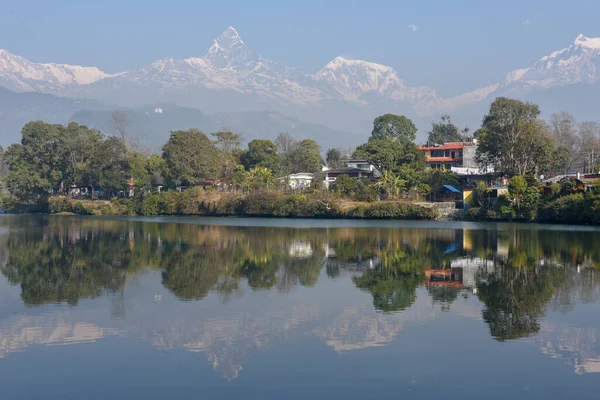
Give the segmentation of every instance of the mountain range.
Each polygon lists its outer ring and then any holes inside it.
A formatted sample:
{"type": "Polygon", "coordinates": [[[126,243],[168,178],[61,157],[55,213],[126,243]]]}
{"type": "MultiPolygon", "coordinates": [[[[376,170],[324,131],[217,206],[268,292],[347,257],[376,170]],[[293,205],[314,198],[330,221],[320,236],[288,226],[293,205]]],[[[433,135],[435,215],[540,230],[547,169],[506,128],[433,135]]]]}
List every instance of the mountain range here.
{"type": "MultiPolygon", "coordinates": [[[[581,99],[597,99],[600,74],[600,38],[590,38],[580,35],[567,47],[542,57],[533,66],[508,72],[504,80],[463,94],[445,97],[432,87],[408,85],[391,67],[371,62],[337,57],[313,74],[264,58],[248,46],[233,27],[229,27],[216,38],[203,56],[182,59],[164,58],[135,70],[111,74],[94,67],[35,63],[0,49],[0,85],[14,92],[31,92],[48,94],[76,100],[81,106],[99,111],[125,107],[144,112],[143,107],[154,104],[175,104],[213,114],[222,113],[277,113],[297,122],[324,125],[331,128],[330,134],[349,132],[356,134],[347,139],[351,142],[360,137],[364,140],[370,131],[370,124],[374,117],[385,112],[404,114],[415,120],[421,131],[441,113],[450,113],[458,124],[478,124],[490,101],[501,95],[536,101],[546,113],[564,110],[572,111],[578,118],[595,118],[595,105],[581,99]],[[97,102],[88,107],[87,101],[97,102]]],[[[266,116],[264,125],[270,124],[266,116]]]]}

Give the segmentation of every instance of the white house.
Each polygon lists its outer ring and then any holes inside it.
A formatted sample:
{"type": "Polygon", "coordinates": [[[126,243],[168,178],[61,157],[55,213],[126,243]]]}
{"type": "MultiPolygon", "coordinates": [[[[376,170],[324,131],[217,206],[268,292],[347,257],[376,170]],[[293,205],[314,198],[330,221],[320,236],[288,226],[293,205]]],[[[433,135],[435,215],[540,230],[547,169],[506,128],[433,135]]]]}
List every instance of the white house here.
{"type": "Polygon", "coordinates": [[[278,179],[280,183],[287,183],[291,189],[303,190],[310,188],[314,175],[313,173],[297,173],[293,174],[279,178],[278,179]]]}

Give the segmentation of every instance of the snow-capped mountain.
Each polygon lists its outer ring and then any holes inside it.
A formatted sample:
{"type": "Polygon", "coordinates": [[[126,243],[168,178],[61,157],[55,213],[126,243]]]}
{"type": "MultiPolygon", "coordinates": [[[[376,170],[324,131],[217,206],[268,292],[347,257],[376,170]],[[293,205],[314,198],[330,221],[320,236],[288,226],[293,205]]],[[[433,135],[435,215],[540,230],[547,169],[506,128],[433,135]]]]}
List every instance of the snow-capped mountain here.
{"type": "Polygon", "coordinates": [[[521,78],[514,81],[521,84],[525,87],[538,88],[544,88],[574,84],[583,82],[588,83],[595,83],[600,77],[600,38],[588,38],[580,34],[570,46],[543,57],[529,69],[521,70],[523,72],[521,78]]]}
{"type": "Polygon", "coordinates": [[[73,65],[50,63],[33,63],[22,57],[12,54],[4,49],[0,49],[0,85],[12,90],[27,92],[50,92],[63,90],[65,87],[73,85],[87,85],[95,82],[99,80],[115,76],[106,73],[95,67],[85,67],[77,65],[73,65]]]}
{"type": "MultiPolygon", "coordinates": [[[[135,70],[111,75],[93,67],[84,67],[61,64],[38,64],[0,49],[0,85],[17,92],[40,92],[72,97],[96,99],[122,106],[139,107],[146,104],[168,102],[201,109],[206,112],[278,111],[308,121],[348,131],[367,131],[373,118],[383,112],[402,113],[412,118],[429,120],[438,113],[451,112],[458,117],[465,115],[464,123],[476,123],[472,116],[477,112],[479,121],[483,107],[496,96],[505,95],[530,99],[529,94],[552,90],[554,99],[563,97],[556,91],[581,85],[591,88],[589,96],[593,97],[599,85],[593,85],[600,77],[600,40],[579,35],[570,46],[543,57],[531,67],[509,72],[503,80],[485,87],[451,97],[442,97],[434,88],[423,86],[410,86],[392,67],[362,60],[353,60],[337,57],[313,74],[264,58],[248,46],[233,27],[228,27],[208,48],[204,55],[180,59],[164,58],[135,70]]],[[[554,108],[566,106],[553,104],[554,108]]]]}
{"type": "Polygon", "coordinates": [[[450,98],[445,99],[443,109],[456,109],[483,100],[499,93],[512,93],[516,94],[538,90],[584,83],[589,84],[595,84],[600,78],[600,38],[589,38],[580,33],[570,46],[553,52],[543,57],[532,66],[528,68],[519,69],[509,72],[503,81],[474,91],[450,98]]]}

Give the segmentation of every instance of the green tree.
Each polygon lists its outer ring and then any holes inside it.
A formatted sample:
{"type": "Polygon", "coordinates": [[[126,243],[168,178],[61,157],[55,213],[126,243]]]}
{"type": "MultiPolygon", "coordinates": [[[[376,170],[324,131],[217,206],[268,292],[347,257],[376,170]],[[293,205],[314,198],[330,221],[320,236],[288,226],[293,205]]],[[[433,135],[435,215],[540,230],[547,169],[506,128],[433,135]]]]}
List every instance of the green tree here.
{"type": "Polygon", "coordinates": [[[147,161],[147,168],[150,175],[152,184],[155,185],[163,185],[165,182],[165,178],[167,169],[165,160],[160,155],[154,154],[149,157],[147,161]]]}
{"type": "Polygon", "coordinates": [[[248,150],[242,159],[242,163],[247,170],[250,170],[255,167],[264,167],[271,170],[275,173],[279,173],[281,166],[281,160],[277,153],[278,148],[272,141],[257,139],[251,141],[248,145],[248,150]]]}
{"type": "Polygon", "coordinates": [[[371,136],[374,139],[384,140],[405,139],[411,141],[415,141],[417,129],[411,120],[403,116],[391,114],[386,114],[376,118],[373,123],[373,130],[371,136]]]}
{"type": "Polygon", "coordinates": [[[521,176],[515,176],[510,179],[508,187],[509,197],[515,209],[518,219],[532,220],[536,218],[537,213],[538,201],[540,197],[540,192],[536,185],[534,178],[529,183],[527,177],[521,176]]]}
{"type": "Polygon", "coordinates": [[[230,130],[225,128],[215,133],[211,133],[212,136],[215,137],[216,145],[218,149],[225,153],[231,153],[235,150],[239,149],[242,141],[242,135],[234,133],[230,130]]]}
{"type": "Polygon", "coordinates": [[[389,140],[371,139],[366,143],[358,146],[353,155],[354,158],[363,159],[367,160],[375,166],[382,172],[390,171],[391,172],[398,172],[402,166],[408,166],[413,169],[418,170],[423,170],[425,164],[424,155],[413,142],[406,140],[389,140]]]}
{"type": "Polygon", "coordinates": [[[23,128],[21,143],[12,145],[7,148],[4,157],[10,171],[6,180],[7,186],[12,195],[23,201],[44,201],[53,190],[61,190],[65,173],[65,161],[64,134],[65,126],[54,124],[48,124],[41,121],[28,122],[23,128]]]}
{"type": "Polygon", "coordinates": [[[94,152],[83,175],[83,183],[92,187],[92,196],[96,187],[100,188],[104,191],[121,190],[125,188],[127,183],[128,168],[126,158],[126,146],[120,137],[112,136],[101,142],[94,152]]]}
{"type": "Polygon", "coordinates": [[[152,176],[148,168],[148,161],[140,152],[131,151],[126,154],[126,162],[130,177],[130,182],[132,182],[135,188],[135,190],[139,192],[150,191],[152,187],[152,176]]]}
{"type": "Polygon", "coordinates": [[[168,142],[163,147],[163,155],[169,175],[174,180],[178,180],[186,184],[194,184],[197,182],[208,179],[216,179],[222,170],[223,160],[221,153],[207,136],[197,129],[190,129],[186,131],[176,131],[172,132],[168,142]]]}
{"type": "Polygon", "coordinates": [[[326,157],[326,163],[329,168],[339,168],[343,165],[341,161],[341,153],[339,149],[333,148],[331,148],[327,150],[326,157]]]}
{"type": "Polygon", "coordinates": [[[7,165],[5,160],[4,159],[4,154],[5,152],[2,146],[0,146],[0,180],[5,177],[8,173],[9,171],[8,165],[7,165]]]}
{"type": "Polygon", "coordinates": [[[265,167],[258,166],[253,168],[248,171],[245,178],[248,183],[249,187],[256,189],[268,189],[273,187],[276,182],[276,178],[271,170],[265,167]]]}
{"type": "Polygon", "coordinates": [[[291,167],[292,165],[291,173],[305,172],[314,173],[321,171],[323,161],[320,154],[320,148],[316,141],[310,139],[306,139],[299,142],[289,157],[291,158],[291,167]]]}
{"type": "Polygon", "coordinates": [[[442,115],[439,122],[434,122],[428,136],[428,142],[431,144],[441,144],[449,142],[461,142],[467,140],[468,131],[468,127],[461,131],[451,122],[451,117],[448,115],[442,115]]]}
{"type": "Polygon", "coordinates": [[[383,188],[386,194],[389,199],[395,199],[399,197],[401,193],[405,192],[407,188],[405,180],[401,179],[401,177],[394,174],[388,171],[386,171],[379,180],[378,185],[383,188]]]}
{"type": "Polygon", "coordinates": [[[83,184],[84,176],[90,167],[89,163],[93,160],[94,154],[98,149],[104,139],[102,133],[100,132],[72,122],[67,126],[63,140],[65,159],[65,180],[68,185],[74,183],[79,185],[83,184]]]}
{"type": "Polygon", "coordinates": [[[540,113],[539,107],[537,105],[503,97],[499,97],[491,104],[489,112],[483,119],[482,130],[479,136],[479,144],[476,157],[479,164],[483,166],[494,165],[496,173],[502,173],[510,176],[531,173],[543,173],[551,166],[554,147],[552,138],[546,125],[537,119],[540,113]]]}

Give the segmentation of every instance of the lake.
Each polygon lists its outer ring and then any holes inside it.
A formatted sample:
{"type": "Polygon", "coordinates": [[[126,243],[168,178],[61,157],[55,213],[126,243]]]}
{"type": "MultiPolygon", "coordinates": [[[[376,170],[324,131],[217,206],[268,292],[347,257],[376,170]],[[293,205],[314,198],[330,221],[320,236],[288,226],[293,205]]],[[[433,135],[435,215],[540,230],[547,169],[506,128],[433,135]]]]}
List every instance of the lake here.
{"type": "Polygon", "coordinates": [[[239,399],[495,398],[598,399],[600,388],[600,230],[584,227],[537,225],[422,222],[190,218],[121,218],[0,215],[0,399],[164,399],[168,398],[239,399]]]}

